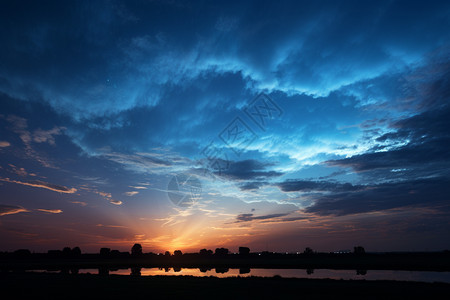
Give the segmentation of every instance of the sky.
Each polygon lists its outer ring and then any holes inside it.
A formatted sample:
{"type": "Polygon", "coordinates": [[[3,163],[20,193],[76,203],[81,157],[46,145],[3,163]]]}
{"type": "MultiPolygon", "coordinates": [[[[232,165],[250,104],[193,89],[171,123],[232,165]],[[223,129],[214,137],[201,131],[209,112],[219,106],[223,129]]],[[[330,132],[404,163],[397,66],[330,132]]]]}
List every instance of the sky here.
{"type": "Polygon", "coordinates": [[[101,246],[128,252],[134,243],[141,243],[144,252],[180,251],[189,252],[226,247],[235,252],[239,246],[248,246],[253,251],[302,251],[308,246],[317,251],[337,251],[361,245],[368,251],[438,251],[450,248],[450,51],[450,1],[31,1],[6,1],[0,2],[0,252],[26,248],[36,252],[79,246],[83,252],[98,252],[101,246]]]}

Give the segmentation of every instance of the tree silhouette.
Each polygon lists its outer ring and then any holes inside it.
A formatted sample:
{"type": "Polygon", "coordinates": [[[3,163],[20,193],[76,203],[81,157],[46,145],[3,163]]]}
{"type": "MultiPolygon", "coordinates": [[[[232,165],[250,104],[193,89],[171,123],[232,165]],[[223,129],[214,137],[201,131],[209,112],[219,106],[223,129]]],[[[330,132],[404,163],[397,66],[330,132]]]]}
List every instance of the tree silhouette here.
{"type": "Polygon", "coordinates": [[[306,254],[313,254],[314,253],[312,249],[310,247],[306,247],[303,253],[306,254]]]}
{"type": "Polygon", "coordinates": [[[215,250],[215,254],[219,256],[227,255],[229,252],[230,251],[226,248],[216,248],[215,250]]]}
{"type": "Polygon", "coordinates": [[[365,250],[364,247],[360,246],[355,246],[354,249],[354,254],[365,254],[365,250]]]}
{"type": "Polygon", "coordinates": [[[103,257],[109,257],[111,250],[110,248],[101,248],[100,251],[100,256],[103,257]]]}
{"type": "Polygon", "coordinates": [[[199,251],[199,254],[202,256],[208,256],[213,254],[213,251],[212,250],[202,249],[199,251]]]}
{"type": "Polygon", "coordinates": [[[167,257],[170,257],[171,255],[170,251],[166,251],[164,255],[167,257]]]}
{"type": "Polygon", "coordinates": [[[14,256],[19,258],[23,258],[30,257],[31,255],[31,251],[27,249],[20,249],[15,251],[14,252],[14,256]]]}
{"type": "Polygon", "coordinates": [[[174,256],[181,257],[182,255],[182,251],[180,250],[175,250],[174,252],[174,256]]]}
{"type": "Polygon", "coordinates": [[[143,251],[142,253],[142,248],[141,244],[136,244],[138,243],[134,244],[132,248],[131,249],[131,255],[134,256],[138,256],[142,255],[143,251]]]}
{"type": "Polygon", "coordinates": [[[62,251],[62,255],[65,257],[71,257],[72,251],[70,247],[64,247],[62,251]]]}
{"type": "Polygon", "coordinates": [[[248,255],[250,252],[250,248],[246,247],[239,247],[239,254],[242,255],[248,255]]]}
{"type": "Polygon", "coordinates": [[[74,247],[71,251],[72,258],[73,257],[80,257],[81,255],[81,249],[78,247],[74,247]]]}

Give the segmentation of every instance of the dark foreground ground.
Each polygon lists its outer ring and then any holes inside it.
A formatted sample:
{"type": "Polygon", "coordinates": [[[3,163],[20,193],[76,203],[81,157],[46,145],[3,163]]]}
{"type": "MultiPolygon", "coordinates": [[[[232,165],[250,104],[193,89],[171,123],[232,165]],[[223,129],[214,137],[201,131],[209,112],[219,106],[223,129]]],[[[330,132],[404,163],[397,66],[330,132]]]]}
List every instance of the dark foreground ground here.
{"type": "Polygon", "coordinates": [[[72,275],[44,273],[16,272],[1,272],[0,277],[0,284],[3,296],[12,292],[12,299],[176,299],[357,299],[408,299],[413,297],[417,299],[450,299],[450,284],[413,282],[348,280],[310,279],[299,279],[274,277],[266,278],[259,277],[235,278],[196,277],[186,276],[149,276],[139,277],[115,275],[106,276],[87,274],[72,275]]]}

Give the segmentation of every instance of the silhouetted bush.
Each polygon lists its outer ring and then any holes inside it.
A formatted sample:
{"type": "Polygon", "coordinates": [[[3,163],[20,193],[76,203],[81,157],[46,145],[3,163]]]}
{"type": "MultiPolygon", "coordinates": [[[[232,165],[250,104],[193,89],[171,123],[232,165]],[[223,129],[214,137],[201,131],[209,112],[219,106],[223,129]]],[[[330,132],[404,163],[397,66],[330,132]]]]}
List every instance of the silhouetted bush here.
{"type": "Polygon", "coordinates": [[[182,255],[182,251],[180,250],[175,250],[174,252],[174,256],[181,257],[182,255]]]}
{"type": "Polygon", "coordinates": [[[170,251],[166,251],[164,255],[167,257],[170,257],[171,255],[170,251]]]}

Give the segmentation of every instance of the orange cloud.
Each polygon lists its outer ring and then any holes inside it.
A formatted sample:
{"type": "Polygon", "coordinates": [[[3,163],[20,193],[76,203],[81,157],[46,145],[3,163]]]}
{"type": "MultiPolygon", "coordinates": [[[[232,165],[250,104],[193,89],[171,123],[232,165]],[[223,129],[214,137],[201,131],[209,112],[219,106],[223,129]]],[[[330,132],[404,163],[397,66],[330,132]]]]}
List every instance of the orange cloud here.
{"type": "Polygon", "coordinates": [[[44,212],[48,213],[57,214],[64,212],[60,209],[38,209],[36,210],[44,212]]]}
{"type": "Polygon", "coordinates": [[[10,145],[10,143],[6,141],[0,141],[0,148],[9,147],[10,145]]]}
{"type": "Polygon", "coordinates": [[[28,182],[24,182],[20,181],[12,180],[8,178],[0,178],[0,181],[19,184],[27,186],[42,188],[57,192],[71,194],[75,193],[78,190],[74,188],[67,188],[67,187],[54,184],[45,182],[44,181],[36,180],[28,182]]]}
{"type": "Polygon", "coordinates": [[[28,212],[30,211],[20,206],[2,205],[0,205],[0,216],[2,216],[12,214],[16,214],[22,212],[28,212]]]}
{"type": "Polygon", "coordinates": [[[136,191],[132,191],[130,192],[126,192],[124,193],[128,196],[133,196],[137,194],[138,194],[140,193],[136,191]]]}

